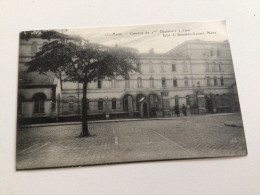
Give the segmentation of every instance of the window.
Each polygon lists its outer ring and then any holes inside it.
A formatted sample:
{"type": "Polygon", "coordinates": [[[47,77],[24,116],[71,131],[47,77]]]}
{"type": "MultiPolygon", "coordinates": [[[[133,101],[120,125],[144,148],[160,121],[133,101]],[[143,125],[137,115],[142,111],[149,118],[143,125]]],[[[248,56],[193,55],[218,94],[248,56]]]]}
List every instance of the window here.
{"type": "Polygon", "coordinates": [[[218,68],[218,64],[217,66],[216,62],[213,62],[213,65],[212,72],[216,72],[218,68]]]}
{"type": "Polygon", "coordinates": [[[224,71],[222,69],[222,63],[220,63],[218,64],[219,68],[219,72],[220,72],[224,71]]]}
{"type": "Polygon", "coordinates": [[[183,72],[188,72],[188,67],[186,61],[184,61],[183,64],[183,72]]]}
{"type": "Polygon", "coordinates": [[[172,71],[176,71],[176,65],[174,64],[172,64],[172,71]]]}
{"type": "Polygon", "coordinates": [[[222,75],[220,78],[221,87],[222,86],[224,86],[224,79],[222,75]]]}
{"type": "Polygon", "coordinates": [[[166,87],[166,79],[164,77],[161,79],[162,83],[162,87],[166,87]]]}
{"type": "Polygon", "coordinates": [[[184,79],[184,83],[186,87],[189,85],[188,82],[188,78],[186,76],[184,79]]]}
{"type": "Polygon", "coordinates": [[[190,105],[190,96],[188,94],[186,97],[186,105],[190,105]]]}
{"type": "Polygon", "coordinates": [[[220,57],[220,50],[217,50],[217,56],[220,57]]]}
{"type": "Polygon", "coordinates": [[[175,105],[178,105],[179,103],[179,98],[177,94],[175,97],[175,105]]]}
{"type": "Polygon", "coordinates": [[[125,80],[125,88],[130,88],[130,81],[127,77],[125,80]]]}
{"type": "Polygon", "coordinates": [[[70,98],[68,101],[69,107],[69,112],[74,112],[74,99],[70,98]]]}
{"type": "Polygon", "coordinates": [[[98,101],[98,110],[103,110],[103,101],[104,100],[100,99],[98,101]]]}
{"type": "Polygon", "coordinates": [[[212,58],[213,54],[213,49],[211,49],[210,51],[210,55],[212,58]]]}
{"type": "Polygon", "coordinates": [[[152,77],[149,78],[150,84],[150,88],[154,88],[154,78],[152,77]]]}
{"type": "Polygon", "coordinates": [[[209,72],[209,63],[207,61],[206,65],[205,72],[209,72]]]}
{"type": "Polygon", "coordinates": [[[149,62],[149,72],[152,73],[154,72],[153,67],[153,66],[152,62],[149,62]]]}
{"type": "Polygon", "coordinates": [[[112,101],[112,109],[116,109],[116,98],[113,98],[112,101]]]}
{"type": "Polygon", "coordinates": [[[45,104],[46,96],[42,93],[38,93],[34,95],[32,99],[34,102],[34,113],[36,114],[41,113],[45,113],[45,104]]]}
{"type": "Polygon", "coordinates": [[[165,72],[165,70],[164,63],[162,61],[160,67],[161,65],[161,72],[165,72]]]}
{"type": "Polygon", "coordinates": [[[210,86],[210,77],[208,77],[210,76],[206,77],[207,86],[210,86]]]}
{"type": "Polygon", "coordinates": [[[138,88],[142,88],[142,78],[138,77],[137,80],[137,86],[138,88]]]}
{"type": "Polygon", "coordinates": [[[141,72],[141,64],[139,63],[137,64],[136,65],[137,70],[141,72]]]}
{"type": "Polygon", "coordinates": [[[37,42],[33,42],[31,46],[31,53],[33,54],[37,53],[37,49],[38,43],[37,42]]]}
{"type": "Polygon", "coordinates": [[[214,80],[214,86],[217,86],[217,77],[215,75],[214,80]]]}
{"type": "Polygon", "coordinates": [[[49,43],[47,42],[43,42],[42,47],[47,44],[49,43]]]}
{"type": "Polygon", "coordinates": [[[102,88],[102,81],[100,80],[98,80],[98,86],[97,86],[99,89],[102,88]]]}
{"type": "Polygon", "coordinates": [[[111,80],[110,78],[111,82],[111,88],[116,88],[116,80],[114,79],[111,80]]]}
{"type": "Polygon", "coordinates": [[[177,87],[177,78],[174,78],[173,81],[173,87],[177,87]]]}

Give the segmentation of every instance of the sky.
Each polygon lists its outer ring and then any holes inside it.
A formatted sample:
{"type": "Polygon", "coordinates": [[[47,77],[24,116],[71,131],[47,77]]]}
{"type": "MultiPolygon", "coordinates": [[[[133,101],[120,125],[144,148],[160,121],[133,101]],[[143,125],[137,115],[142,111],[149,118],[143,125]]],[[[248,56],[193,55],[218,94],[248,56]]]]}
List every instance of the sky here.
{"type": "Polygon", "coordinates": [[[141,53],[147,53],[152,47],[155,53],[163,53],[168,51],[172,49],[183,42],[196,39],[208,41],[224,41],[228,39],[226,27],[226,22],[222,20],[220,21],[192,22],[165,24],[142,25],[130,26],[100,27],[92,28],[67,29],[66,34],[74,35],[78,35],[94,43],[98,43],[107,46],[113,46],[117,45],[120,47],[131,47],[137,49],[141,53]]]}

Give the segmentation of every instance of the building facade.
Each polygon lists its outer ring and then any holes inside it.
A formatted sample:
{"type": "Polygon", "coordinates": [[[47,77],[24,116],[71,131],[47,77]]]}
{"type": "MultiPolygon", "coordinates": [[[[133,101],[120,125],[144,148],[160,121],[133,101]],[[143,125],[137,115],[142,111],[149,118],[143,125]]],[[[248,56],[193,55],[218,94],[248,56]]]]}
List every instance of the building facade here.
{"type": "MultiPolygon", "coordinates": [[[[194,40],[196,41],[188,41],[180,45],[166,53],[162,54],[153,53],[153,50],[147,53],[139,53],[140,64],[136,66],[142,73],[130,73],[130,79],[126,80],[122,78],[110,79],[109,78],[96,82],[89,83],[87,94],[88,100],[88,114],[92,115],[104,114],[108,111],[110,115],[117,114],[121,114],[151,117],[151,110],[172,110],[175,105],[185,105],[189,108],[196,100],[196,92],[203,91],[203,95],[218,96],[223,99],[231,93],[231,85],[235,82],[235,78],[229,43],[227,41],[223,42],[213,42],[194,40]]],[[[63,101],[73,103],[82,98],[82,86],[77,83],[64,82],[62,92],[63,101]]],[[[78,113],[77,110],[70,109],[66,114],[78,113]]],[[[224,106],[223,104],[219,105],[214,106],[224,106]]]]}
{"type": "MultiPolygon", "coordinates": [[[[159,54],[154,53],[152,48],[148,53],[139,53],[139,57],[140,63],[136,65],[142,73],[131,72],[128,81],[120,77],[113,79],[108,78],[95,82],[89,83],[87,91],[87,111],[88,115],[94,118],[100,116],[108,115],[110,117],[131,116],[144,117],[150,117],[154,116],[155,110],[157,116],[169,114],[175,105],[183,106],[183,104],[192,110],[193,105],[198,107],[199,103],[198,95],[203,95],[206,99],[201,105],[207,105],[206,100],[211,99],[211,107],[215,113],[218,107],[222,107],[229,106],[232,90],[232,86],[235,82],[235,77],[231,55],[230,47],[228,41],[218,42],[195,40],[193,41],[187,41],[167,52],[159,54]]],[[[55,111],[54,115],[57,117],[64,116],[76,116],[81,114],[82,85],[80,83],[66,82],[63,81],[59,96],[55,93],[55,98],[51,99],[55,104],[55,111]]],[[[21,41],[20,48],[19,73],[26,70],[24,63],[30,60],[40,48],[44,44],[44,40],[37,38],[21,41]]],[[[22,92],[22,84],[19,88],[19,93],[22,92]]],[[[23,98],[27,101],[33,98],[23,98]]],[[[47,97],[44,91],[41,92],[47,97]]]]}

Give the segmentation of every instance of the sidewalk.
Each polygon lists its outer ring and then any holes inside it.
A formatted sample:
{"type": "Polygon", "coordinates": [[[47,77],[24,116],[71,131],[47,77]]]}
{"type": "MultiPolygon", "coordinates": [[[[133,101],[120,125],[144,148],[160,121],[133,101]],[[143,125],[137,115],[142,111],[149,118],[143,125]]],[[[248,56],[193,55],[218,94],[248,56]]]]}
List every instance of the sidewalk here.
{"type": "MultiPolygon", "coordinates": [[[[122,119],[114,119],[102,120],[92,121],[88,121],[88,124],[99,123],[109,123],[116,122],[135,121],[140,121],[159,120],[169,120],[184,119],[196,117],[198,117],[202,115],[190,115],[188,116],[183,116],[179,117],[173,116],[175,117],[154,118],[140,118],[122,119]]],[[[21,125],[21,128],[27,128],[40,127],[53,126],[72,125],[80,124],[83,122],[79,121],[77,122],[67,122],[49,123],[35,124],[25,125],[21,125]]],[[[238,115],[241,113],[222,113],[218,114],[207,114],[202,116],[205,116],[213,117],[216,116],[225,116],[234,115],[238,115]]],[[[227,121],[227,124],[224,125],[230,126],[232,125],[230,121],[227,121]]]]}

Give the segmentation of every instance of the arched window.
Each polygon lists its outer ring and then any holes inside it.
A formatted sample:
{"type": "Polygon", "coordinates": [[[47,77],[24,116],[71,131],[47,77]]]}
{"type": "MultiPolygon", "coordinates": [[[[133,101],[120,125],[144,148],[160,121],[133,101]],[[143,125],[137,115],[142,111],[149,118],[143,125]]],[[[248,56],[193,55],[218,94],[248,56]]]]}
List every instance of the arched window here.
{"type": "Polygon", "coordinates": [[[207,86],[210,86],[210,77],[208,75],[206,78],[207,86]]]}
{"type": "Polygon", "coordinates": [[[177,85],[177,78],[173,78],[173,87],[177,87],[178,83],[177,85]]]}
{"type": "Polygon", "coordinates": [[[224,86],[224,79],[222,75],[220,78],[221,87],[222,86],[224,86]]]}
{"type": "Polygon", "coordinates": [[[177,94],[175,97],[175,105],[178,105],[179,103],[179,96],[177,94]]]}
{"type": "Polygon", "coordinates": [[[125,81],[125,88],[130,88],[130,82],[129,78],[126,78],[125,81]]]}
{"type": "Polygon", "coordinates": [[[113,98],[112,101],[112,109],[116,109],[116,98],[113,98]]]}
{"type": "Polygon", "coordinates": [[[98,80],[97,84],[97,88],[100,88],[98,89],[102,88],[102,81],[100,80],[98,80]]]}
{"type": "Polygon", "coordinates": [[[103,99],[100,98],[98,101],[98,110],[103,110],[103,99]]]}
{"type": "Polygon", "coordinates": [[[172,71],[176,71],[176,66],[174,62],[172,65],[172,71]]]}
{"type": "Polygon", "coordinates": [[[183,72],[188,72],[188,67],[186,61],[184,61],[183,64],[183,72]]]}
{"type": "Polygon", "coordinates": [[[188,94],[186,97],[186,105],[190,105],[190,96],[188,94]]]}
{"type": "Polygon", "coordinates": [[[184,83],[186,87],[189,85],[188,82],[188,78],[186,77],[184,77],[184,83]]]}
{"type": "Polygon", "coordinates": [[[217,78],[218,77],[214,76],[214,86],[217,86],[217,78]]]}
{"type": "Polygon", "coordinates": [[[154,88],[154,78],[152,77],[149,78],[150,84],[150,88],[154,88]]]}
{"type": "Polygon", "coordinates": [[[159,99],[157,95],[155,94],[151,94],[149,97],[150,108],[158,108],[159,106],[159,99]]]}
{"type": "Polygon", "coordinates": [[[138,77],[137,80],[137,88],[142,88],[142,78],[138,77]]]}
{"type": "Polygon", "coordinates": [[[141,104],[140,100],[141,100],[146,97],[142,94],[140,94],[136,96],[136,110],[139,111],[140,111],[140,106],[141,104]]]}
{"type": "Polygon", "coordinates": [[[41,93],[38,93],[34,95],[32,99],[34,102],[34,113],[36,114],[41,113],[45,113],[45,102],[46,98],[45,94],[41,93]]]}
{"type": "Polygon", "coordinates": [[[37,53],[37,49],[38,43],[37,42],[33,42],[31,46],[31,53],[33,54],[37,53]]]}
{"type": "Polygon", "coordinates": [[[162,77],[161,82],[162,80],[162,87],[166,87],[166,81],[165,77],[162,77]]]}

